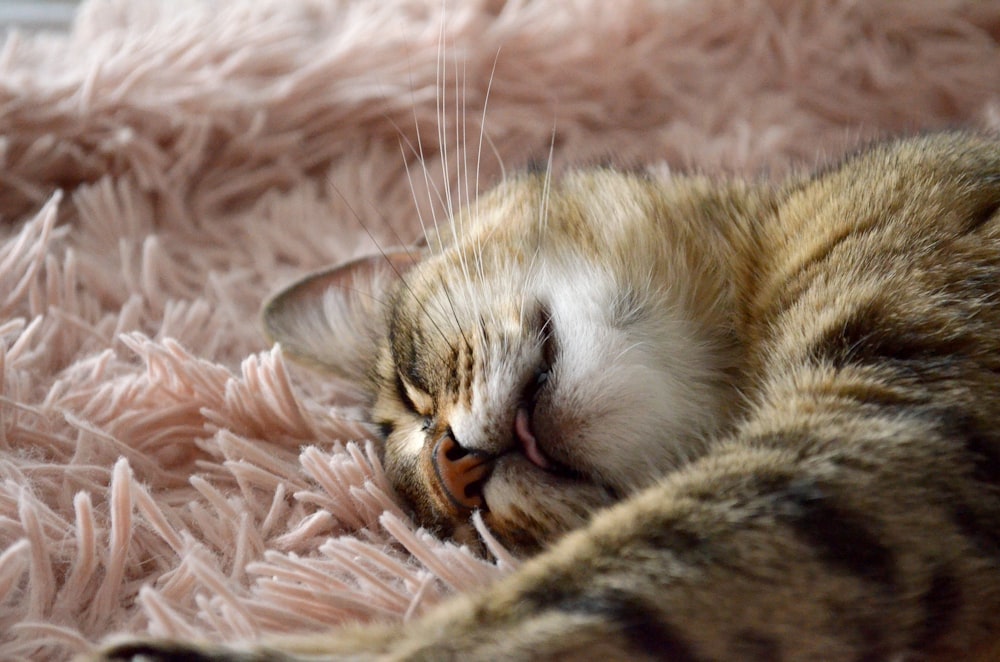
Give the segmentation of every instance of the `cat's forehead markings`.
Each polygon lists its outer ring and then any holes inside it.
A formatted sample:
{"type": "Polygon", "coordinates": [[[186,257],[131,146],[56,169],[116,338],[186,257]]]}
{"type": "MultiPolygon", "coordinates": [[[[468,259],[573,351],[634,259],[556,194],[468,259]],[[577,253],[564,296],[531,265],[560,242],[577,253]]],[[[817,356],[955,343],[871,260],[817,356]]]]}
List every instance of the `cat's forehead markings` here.
{"type": "Polygon", "coordinates": [[[427,376],[423,371],[422,348],[427,345],[421,325],[403,315],[399,315],[393,319],[389,329],[389,343],[390,355],[401,380],[411,388],[425,393],[429,390],[427,386],[427,376]]]}

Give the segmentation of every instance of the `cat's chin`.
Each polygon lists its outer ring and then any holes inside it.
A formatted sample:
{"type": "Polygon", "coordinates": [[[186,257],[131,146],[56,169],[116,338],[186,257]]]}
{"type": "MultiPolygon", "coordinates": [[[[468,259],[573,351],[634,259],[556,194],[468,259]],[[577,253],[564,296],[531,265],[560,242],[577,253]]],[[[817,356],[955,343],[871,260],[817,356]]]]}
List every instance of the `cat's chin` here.
{"type": "Polygon", "coordinates": [[[531,550],[550,542],[564,533],[580,527],[587,522],[593,512],[618,500],[613,491],[579,476],[561,475],[541,468],[520,453],[509,453],[497,459],[491,475],[482,491],[487,506],[484,521],[498,538],[515,548],[531,550]]]}

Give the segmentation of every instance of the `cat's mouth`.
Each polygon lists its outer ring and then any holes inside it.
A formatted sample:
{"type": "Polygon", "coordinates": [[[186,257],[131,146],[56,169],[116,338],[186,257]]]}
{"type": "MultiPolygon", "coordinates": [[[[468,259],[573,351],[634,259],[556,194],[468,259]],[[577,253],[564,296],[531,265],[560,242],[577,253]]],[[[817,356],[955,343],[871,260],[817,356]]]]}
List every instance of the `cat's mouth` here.
{"type": "Polygon", "coordinates": [[[514,446],[499,455],[489,455],[466,449],[449,432],[442,436],[435,445],[432,460],[437,485],[446,498],[459,512],[477,509],[490,510],[484,494],[486,484],[492,477],[494,466],[499,460],[513,456],[520,456],[537,469],[557,478],[579,480],[585,478],[581,473],[547,454],[536,435],[533,427],[534,403],[533,399],[521,402],[516,411],[513,426],[514,446]]]}
{"type": "Polygon", "coordinates": [[[553,466],[553,462],[541,449],[533,430],[532,421],[533,407],[523,405],[518,407],[515,417],[514,429],[515,437],[519,444],[521,452],[536,466],[544,470],[548,470],[553,466]]]}
{"type": "Polygon", "coordinates": [[[546,361],[536,368],[533,377],[524,388],[515,415],[513,429],[515,444],[530,462],[541,469],[548,471],[554,466],[554,462],[543,452],[538,442],[534,426],[534,416],[540,393],[549,380],[550,368],[546,361]]]}
{"type": "Polygon", "coordinates": [[[536,409],[544,390],[551,387],[551,367],[557,355],[556,338],[547,309],[542,308],[538,314],[543,356],[524,386],[515,409],[511,433],[513,442],[505,451],[491,455],[463,447],[450,430],[436,443],[432,457],[432,464],[440,491],[458,512],[476,509],[490,510],[485,495],[486,484],[492,477],[496,463],[500,459],[521,456],[534,467],[550,476],[562,479],[583,480],[585,475],[553,457],[544,449],[544,439],[540,440],[535,423],[536,409]]]}

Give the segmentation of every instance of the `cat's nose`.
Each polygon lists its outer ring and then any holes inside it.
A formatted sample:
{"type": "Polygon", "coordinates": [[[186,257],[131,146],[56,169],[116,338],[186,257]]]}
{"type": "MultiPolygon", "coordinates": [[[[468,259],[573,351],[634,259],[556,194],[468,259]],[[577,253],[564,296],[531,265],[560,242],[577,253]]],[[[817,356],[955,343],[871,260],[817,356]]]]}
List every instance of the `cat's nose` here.
{"type": "Polygon", "coordinates": [[[460,510],[470,510],[483,507],[485,504],[482,493],[483,484],[492,466],[491,457],[471,451],[463,447],[449,434],[444,434],[437,442],[432,455],[432,464],[440,486],[454,506],[460,510]]]}

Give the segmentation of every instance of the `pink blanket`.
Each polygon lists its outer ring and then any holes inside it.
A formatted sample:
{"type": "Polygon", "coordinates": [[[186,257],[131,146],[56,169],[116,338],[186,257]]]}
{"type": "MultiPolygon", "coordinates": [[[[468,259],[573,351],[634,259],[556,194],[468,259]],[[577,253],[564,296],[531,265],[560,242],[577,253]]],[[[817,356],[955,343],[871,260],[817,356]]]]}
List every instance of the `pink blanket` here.
{"type": "Polygon", "coordinates": [[[90,0],[68,35],[11,35],[0,49],[0,659],[65,659],[111,632],[130,632],[230,640],[315,629],[349,620],[411,618],[452,592],[482,586],[518,564],[496,546],[491,562],[421,532],[392,500],[350,387],[294,367],[263,340],[256,317],[262,298],[304,271],[374,250],[371,237],[391,245],[417,237],[418,219],[440,218],[509,171],[531,162],[602,162],[775,176],[880,134],[959,125],[1000,125],[1000,3],[979,1],[607,0],[233,0],[218,3],[90,0]]]}

